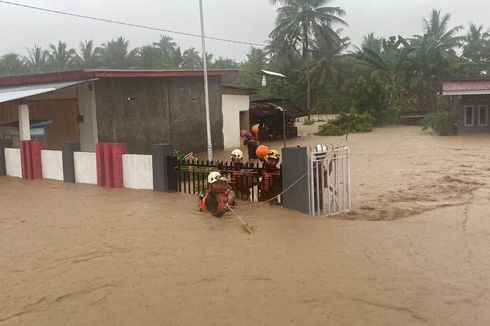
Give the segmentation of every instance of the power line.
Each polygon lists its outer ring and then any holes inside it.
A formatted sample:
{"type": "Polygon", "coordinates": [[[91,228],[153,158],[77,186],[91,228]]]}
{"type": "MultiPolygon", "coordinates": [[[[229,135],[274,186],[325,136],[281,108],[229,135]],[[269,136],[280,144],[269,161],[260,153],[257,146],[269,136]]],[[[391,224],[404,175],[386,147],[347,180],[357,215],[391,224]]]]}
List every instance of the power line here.
{"type": "MultiPolygon", "coordinates": [[[[190,33],[166,29],[144,25],[131,23],[115,20],[102,18],[79,14],[67,12],[51,9],[34,6],[25,4],[17,3],[9,1],[0,0],[0,3],[46,12],[62,15],[97,21],[121,25],[131,27],[135,27],[143,29],[157,31],[174,34],[188,36],[192,37],[201,38],[199,34],[190,33]]],[[[267,44],[259,43],[242,41],[216,37],[205,36],[206,39],[214,40],[224,42],[265,47],[270,46],[267,44]]]]}
{"type": "MultiPolygon", "coordinates": [[[[29,5],[10,1],[0,0],[0,3],[35,10],[56,14],[91,20],[96,21],[115,24],[130,27],[134,27],[149,30],[162,32],[179,35],[201,38],[201,35],[197,34],[172,30],[138,24],[103,18],[62,11],[29,5]]],[[[290,47],[282,46],[275,46],[271,44],[260,43],[243,41],[224,38],[208,36],[205,36],[206,39],[237,44],[274,48],[280,50],[285,50],[290,49],[290,47]]],[[[338,54],[338,52],[332,51],[324,51],[308,49],[308,52],[329,55],[334,54],[338,54]]]]}

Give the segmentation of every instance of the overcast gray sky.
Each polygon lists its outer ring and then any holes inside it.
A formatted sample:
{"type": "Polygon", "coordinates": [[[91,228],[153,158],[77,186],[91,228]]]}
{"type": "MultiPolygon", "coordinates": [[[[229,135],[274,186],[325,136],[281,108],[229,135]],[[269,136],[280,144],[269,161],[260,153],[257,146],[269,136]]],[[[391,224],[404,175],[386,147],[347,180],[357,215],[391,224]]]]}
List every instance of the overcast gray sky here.
{"type": "MultiPolygon", "coordinates": [[[[490,27],[490,0],[484,0],[354,0],[334,0],[331,5],[342,7],[348,13],[344,19],[350,24],[343,34],[351,37],[354,44],[358,44],[364,35],[370,32],[383,36],[396,35],[410,36],[421,32],[422,17],[428,17],[432,8],[439,8],[446,12],[452,13],[452,25],[462,24],[467,26],[470,21],[490,27]]],[[[64,40],[72,47],[78,48],[79,41],[92,39],[98,44],[122,35],[129,39],[131,48],[158,40],[160,32],[144,30],[46,13],[12,6],[0,3],[0,34],[1,38],[0,55],[9,52],[26,53],[25,48],[36,44],[44,47],[59,40],[64,40]]],[[[181,31],[193,33],[200,33],[199,20],[198,0],[18,0],[11,1],[59,10],[181,31]]],[[[271,5],[268,0],[203,0],[205,9],[206,35],[262,43],[266,40],[269,32],[273,29],[277,8],[271,5]]],[[[231,57],[240,60],[245,58],[250,46],[208,41],[208,51],[217,56],[231,57]]],[[[169,34],[184,48],[192,46],[200,49],[200,39],[169,34]]]]}

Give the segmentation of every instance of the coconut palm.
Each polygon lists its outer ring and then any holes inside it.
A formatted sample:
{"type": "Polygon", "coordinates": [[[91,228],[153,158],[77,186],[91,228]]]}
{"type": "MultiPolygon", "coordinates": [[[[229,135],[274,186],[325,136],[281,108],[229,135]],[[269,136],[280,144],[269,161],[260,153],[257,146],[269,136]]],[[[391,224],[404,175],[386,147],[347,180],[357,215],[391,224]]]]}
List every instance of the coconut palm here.
{"type": "Polygon", "coordinates": [[[162,34],[158,42],[154,42],[153,45],[161,50],[162,54],[167,58],[171,58],[172,55],[176,49],[177,44],[174,42],[173,38],[167,35],[163,34],[162,34]]]}
{"type": "Polygon", "coordinates": [[[175,69],[182,68],[183,62],[183,57],[182,52],[180,46],[177,46],[175,50],[171,53],[170,60],[170,67],[175,68],[175,69]]]}
{"type": "Polygon", "coordinates": [[[460,47],[464,38],[457,35],[463,26],[449,27],[450,14],[442,14],[441,10],[433,10],[429,19],[423,19],[424,35],[415,35],[411,42],[411,46],[415,48],[414,55],[414,72],[416,93],[419,99],[419,103],[425,109],[434,109],[437,107],[436,94],[440,91],[442,83],[442,79],[450,76],[450,67],[449,58],[455,56],[455,48],[460,47]]]}
{"type": "Polygon", "coordinates": [[[13,53],[9,53],[0,57],[0,74],[9,76],[10,75],[16,75],[21,74],[26,72],[26,67],[24,63],[24,60],[17,54],[13,53]]]}
{"type": "Polygon", "coordinates": [[[383,44],[384,38],[377,37],[372,33],[367,34],[369,35],[364,36],[362,42],[361,49],[365,48],[370,49],[379,54],[381,53],[383,44]]]}
{"type": "Polygon", "coordinates": [[[78,58],[80,62],[81,67],[86,68],[96,68],[100,65],[100,61],[102,52],[102,49],[94,46],[93,40],[88,40],[90,41],[85,40],[84,42],[80,42],[80,51],[78,55],[78,58]]]}
{"type": "MultiPolygon", "coordinates": [[[[325,40],[321,39],[314,45],[312,53],[312,63],[310,71],[313,84],[324,85],[329,81],[335,83],[339,82],[346,73],[347,72],[347,68],[345,64],[346,60],[345,59],[346,55],[345,52],[350,45],[350,39],[347,36],[339,41],[326,43],[325,40]]],[[[340,34],[340,30],[336,33],[340,34]]]]}
{"type": "Polygon", "coordinates": [[[43,68],[45,68],[47,61],[48,56],[48,52],[44,50],[40,47],[36,45],[33,48],[29,49],[27,49],[28,55],[25,60],[28,68],[31,72],[37,73],[41,72],[43,68]]]}
{"type": "Polygon", "coordinates": [[[224,58],[220,56],[220,57],[210,64],[210,68],[215,69],[238,69],[239,65],[234,59],[228,58],[224,58]]]}
{"type": "Polygon", "coordinates": [[[242,83],[246,86],[256,88],[260,88],[261,84],[261,77],[258,73],[261,69],[265,69],[267,64],[267,55],[265,51],[259,48],[251,47],[246,60],[241,66],[242,71],[239,77],[242,83]]]}
{"type": "Polygon", "coordinates": [[[470,22],[468,34],[464,38],[463,54],[462,57],[467,60],[467,66],[469,71],[469,75],[474,76],[479,76],[481,71],[485,70],[490,68],[490,31],[484,31],[484,27],[482,25],[478,26],[470,22]]]}
{"type": "Polygon", "coordinates": [[[102,44],[102,61],[104,66],[108,68],[114,68],[121,69],[129,67],[128,52],[129,41],[121,36],[106,43],[102,44]]]}
{"type": "Polygon", "coordinates": [[[387,40],[383,39],[381,48],[378,52],[377,48],[365,47],[358,53],[357,58],[363,63],[380,72],[381,76],[387,81],[391,88],[390,97],[390,103],[393,103],[398,94],[399,81],[404,70],[406,68],[410,65],[410,54],[416,50],[410,46],[409,42],[399,35],[397,39],[394,35],[387,40]]]}
{"type": "Polygon", "coordinates": [[[138,49],[137,60],[137,66],[147,69],[159,69],[163,68],[165,59],[163,54],[160,48],[150,45],[146,45],[138,49]]]}
{"type": "Polygon", "coordinates": [[[191,47],[183,52],[182,59],[182,63],[181,67],[187,69],[199,69],[201,66],[201,58],[198,51],[193,47],[191,47]]]}
{"type": "Polygon", "coordinates": [[[73,68],[74,62],[76,56],[76,52],[74,48],[69,48],[65,42],[59,41],[57,45],[51,44],[49,45],[48,60],[48,65],[51,70],[62,71],[68,70],[73,68]]]}
{"type": "Polygon", "coordinates": [[[311,111],[310,98],[310,52],[311,42],[319,38],[327,38],[327,41],[340,40],[339,36],[333,28],[336,25],[347,26],[346,22],[340,18],[345,15],[345,11],[338,7],[332,7],[328,6],[333,0],[269,0],[273,4],[278,4],[282,6],[278,10],[278,15],[276,21],[276,28],[269,34],[273,42],[284,42],[302,52],[306,74],[306,99],[307,109],[311,111]]]}

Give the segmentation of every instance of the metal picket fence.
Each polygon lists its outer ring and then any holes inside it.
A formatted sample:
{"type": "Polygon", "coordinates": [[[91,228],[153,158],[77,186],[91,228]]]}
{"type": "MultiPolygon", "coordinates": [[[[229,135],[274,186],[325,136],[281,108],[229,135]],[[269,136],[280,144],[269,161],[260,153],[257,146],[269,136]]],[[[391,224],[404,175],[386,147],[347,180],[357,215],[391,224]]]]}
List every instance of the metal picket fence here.
{"type": "Polygon", "coordinates": [[[214,171],[218,171],[229,180],[229,184],[235,192],[238,199],[248,201],[256,202],[269,200],[271,196],[279,194],[282,189],[281,167],[275,168],[269,168],[259,163],[245,163],[238,166],[225,161],[215,161],[179,159],[173,157],[169,159],[169,164],[171,171],[175,176],[175,183],[171,190],[189,194],[198,194],[199,192],[207,189],[207,177],[210,172],[214,171]]]}

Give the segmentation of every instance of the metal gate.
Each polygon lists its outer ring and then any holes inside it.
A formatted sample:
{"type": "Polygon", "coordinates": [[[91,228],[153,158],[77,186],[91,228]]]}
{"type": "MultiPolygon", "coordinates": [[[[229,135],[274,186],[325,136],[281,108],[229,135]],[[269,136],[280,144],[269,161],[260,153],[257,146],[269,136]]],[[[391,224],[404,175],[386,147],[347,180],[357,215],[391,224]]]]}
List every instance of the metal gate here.
{"type": "Polygon", "coordinates": [[[326,149],[322,151],[309,152],[309,184],[310,214],[315,216],[330,215],[337,214],[351,210],[351,186],[350,163],[350,155],[348,147],[339,147],[332,149],[326,149]]]}

